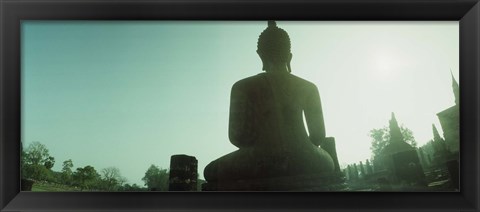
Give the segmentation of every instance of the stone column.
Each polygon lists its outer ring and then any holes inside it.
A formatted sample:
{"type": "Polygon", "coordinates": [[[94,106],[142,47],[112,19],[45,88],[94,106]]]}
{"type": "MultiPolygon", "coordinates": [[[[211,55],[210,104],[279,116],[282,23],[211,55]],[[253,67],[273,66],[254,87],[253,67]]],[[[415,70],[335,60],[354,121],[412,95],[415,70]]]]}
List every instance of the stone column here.
{"type": "Polygon", "coordinates": [[[192,156],[184,155],[172,155],[170,163],[169,186],[169,191],[197,191],[197,170],[198,162],[196,158],[192,156]]]}
{"type": "Polygon", "coordinates": [[[364,178],[366,174],[364,166],[361,160],[359,163],[360,168],[361,178],[364,178]]]}
{"type": "Polygon", "coordinates": [[[22,177],[21,182],[21,191],[32,191],[32,187],[34,183],[34,181],[26,179],[23,179],[22,177]]]}
{"type": "Polygon", "coordinates": [[[358,180],[359,176],[358,173],[358,169],[356,163],[354,163],[353,168],[353,173],[354,171],[353,175],[355,180],[358,180]]]}

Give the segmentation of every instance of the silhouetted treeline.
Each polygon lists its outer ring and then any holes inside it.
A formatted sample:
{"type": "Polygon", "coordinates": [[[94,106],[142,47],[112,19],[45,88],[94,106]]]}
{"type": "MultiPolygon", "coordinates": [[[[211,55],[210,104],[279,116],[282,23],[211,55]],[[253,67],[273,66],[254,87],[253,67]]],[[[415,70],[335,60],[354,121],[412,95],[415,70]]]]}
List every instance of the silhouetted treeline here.
{"type": "Polygon", "coordinates": [[[148,189],[135,184],[131,185],[126,182],[126,178],[122,176],[119,169],[115,167],[104,168],[99,172],[92,166],[88,165],[83,167],[79,167],[73,170],[74,165],[72,159],[64,160],[61,171],[53,171],[52,168],[55,163],[55,158],[49,154],[47,147],[39,142],[32,142],[25,150],[22,145],[21,166],[21,173],[22,179],[24,179],[35,182],[47,182],[53,184],[64,185],[88,191],[144,191],[148,189]]]}
{"type": "MultiPolygon", "coordinates": [[[[53,185],[69,186],[75,190],[90,191],[168,191],[169,175],[169,171],[152,164],[146,171],[142,181],[146,184],[140,185],[127,183],[126,178],[122,176],[120,170],[116,167],[108,167],[97,171],[93,166],[89,165],[73,169],[75,163],[70,159],[63,161],[62,167],[61,171],[53,171],[52,168],[55,163],[55,158],[49,154],[47,147],[39,142],[33,142],[24,150],[22,144],[21,167],[21,173],[22,179],[32,182],[42,182],[53,185]]],[[[198,190],[200,190],[201,184],[204,180],[198,180],[198,190]]]]}

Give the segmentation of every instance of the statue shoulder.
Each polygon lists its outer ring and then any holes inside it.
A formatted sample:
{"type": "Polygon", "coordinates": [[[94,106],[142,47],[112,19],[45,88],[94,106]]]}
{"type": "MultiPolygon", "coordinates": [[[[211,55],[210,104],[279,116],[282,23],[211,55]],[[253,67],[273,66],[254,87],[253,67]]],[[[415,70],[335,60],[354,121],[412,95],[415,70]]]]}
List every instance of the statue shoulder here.
{"type": "Polygon", "coordinates": [[[265,73],[260,73],[262,74],[259,74],[242,79],[238,81],[233,84],[232,89],[236,89],[249,88],[252,86],[258,85],[262,80],[263,82],[263,76],[261,76],[265,73]]]}
{"type": "Polygon", "coordinates": [[[292,74],[291,77],[293,81],[300,86],[305,88],[309,90],[318,90],[317,86],[313,83],[307,80],[300,77],[296,76],[292,74]]]}

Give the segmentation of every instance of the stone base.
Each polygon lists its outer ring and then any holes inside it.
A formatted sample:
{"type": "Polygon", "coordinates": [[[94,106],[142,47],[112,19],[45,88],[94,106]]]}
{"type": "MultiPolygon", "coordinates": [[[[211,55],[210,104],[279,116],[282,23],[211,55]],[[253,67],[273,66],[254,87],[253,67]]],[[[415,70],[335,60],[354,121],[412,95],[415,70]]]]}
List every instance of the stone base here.
{"type": "Polygon", "coordinates": [[[25,179],[22,178],[21,181],[21,191],[32,191],[32,187],[34,183],[34,181],[33,180],[25,179]]]}
{"type": "Polygon", "coordinates": [[[202,185],[202,191],[343,191],[347,190],[345,179],[341,173],[329,175],[328,176],[322,175],[306,175],[283,177],[264,179],[230,181],[216,182],[207,182],[202,185]]]}

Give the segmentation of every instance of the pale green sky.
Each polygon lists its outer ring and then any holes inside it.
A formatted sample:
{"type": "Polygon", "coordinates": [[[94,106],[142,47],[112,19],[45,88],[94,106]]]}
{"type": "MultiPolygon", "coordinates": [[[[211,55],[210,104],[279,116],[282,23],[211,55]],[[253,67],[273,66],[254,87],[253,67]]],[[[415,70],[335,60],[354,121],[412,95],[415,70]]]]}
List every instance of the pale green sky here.
{"type": "MultiPolygon", "coordinates": [[[[22,140],[26,146],[35,140],[45,144],[57,161],[53,170],[61,170],[62,161],[73,159],[74,168],[92,165],[98,170],[111,166],[118,167],[129,182],[143,185],[141,179],[151,163],[168,169],[171,154],[188,154],[198,158],[200,175],[209,162],[236,149],[228,140],[228,116],[230,87],[238,80],[261,72],[261,62],[256,53],[257,36],[265,29],[267,22],[139,21],[24,21],[22,25],[22,140]]],[[[391,112],[395,112],[398,122],[411,129],[418,143],[423,144],[433,137],[431,129],[432,122],[442,132],[436,113],[454,105],[450,69],[457,80],[459,79],[459,22],[297,22],[277,21],[278,26],[290,33],[293,57],[292,73],[316,84],[319,89],[324,111],[327,135],[336,138],[338,155],[341,164],[351,163],[370,158],[370,130],[388,125],[391,112]]]]}

